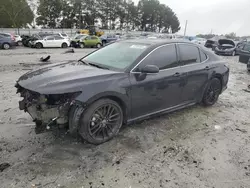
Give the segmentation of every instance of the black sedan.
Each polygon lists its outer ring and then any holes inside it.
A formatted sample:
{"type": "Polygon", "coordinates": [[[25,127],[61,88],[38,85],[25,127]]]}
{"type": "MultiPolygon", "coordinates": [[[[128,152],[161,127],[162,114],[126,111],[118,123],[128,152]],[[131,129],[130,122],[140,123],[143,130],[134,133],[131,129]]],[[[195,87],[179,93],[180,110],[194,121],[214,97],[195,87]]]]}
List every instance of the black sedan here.
{"type": "Polygon", "coordinates": [[[218,39],[218,44],[215,48],[215,50],[214,50],[217,55],[226,55],[235,56],[236,54],[236,45],[233,40],[227,39],[220,39],[219,41],[218,39]]]}
{"type": "Polygon", "coordinates": [[[91,143],[98,144],[105,142],[117,135],[122,125],[151,117],[151,116],[173,111],[187,107],[198,103],[202,103],[206,106],[212,105],[217,101],[219,96],[227,87],[229,74],[229,70],[224,61],[209,51],[202,47],[186,41],[170,40],[159,40],[140,39],[136,40],[129,40],[113,43],[92,53],[77,61],[54,64],[40,69],[29,72],[22,76],[17,82],[16,86],[23,99],[19,104],[21,110],[28,112],[32,117],[36,123],[36,131],[41,132],[49,128],[55,124],[68,126],[70,133],[74,135],[80,134],[82,138],[91,143]]]}

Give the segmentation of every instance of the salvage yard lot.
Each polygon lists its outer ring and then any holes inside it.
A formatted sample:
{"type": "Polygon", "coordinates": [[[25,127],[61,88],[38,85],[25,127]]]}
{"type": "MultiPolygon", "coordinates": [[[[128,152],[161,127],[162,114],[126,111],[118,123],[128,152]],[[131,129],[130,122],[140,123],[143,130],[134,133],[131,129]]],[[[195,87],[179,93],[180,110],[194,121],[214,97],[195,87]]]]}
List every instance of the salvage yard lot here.
{"type": "Polygon", "coordinates": [[[193,107],[128,126],[124,126],[117,137],[107,143],[97,146],[83,143],[58,130],[38,135],[34,132],[34,124],[29,115],[19,111],[18,106],[19,97],[16,93],[15,82],[21,75],[30,70],[41,66],[40,57],[50,55],[51,59],[50,64],[67,60],[75,60],[94,50],[92,49],[75,49],[76,53],[70,53],[64,54],[65,49],[42,49],[19,48],[0,52],[0,163],[9,163],[10,167],[0,172],[0,188],[38,187],[91,188],[105,187],[110,188],[180,188],[214,187],[219,188],[243,188],[250,187],[250,122],[249,118],[250,94],[244,91],[250,83],[250,76],[246,70],[246,65],[238,63],[238,57],[221,57],[228,60],[228,65],[230,69],[230,78],[228,88],[220,97],[218,103],[212,107],[207,108],[197,105],[193,107]]]}

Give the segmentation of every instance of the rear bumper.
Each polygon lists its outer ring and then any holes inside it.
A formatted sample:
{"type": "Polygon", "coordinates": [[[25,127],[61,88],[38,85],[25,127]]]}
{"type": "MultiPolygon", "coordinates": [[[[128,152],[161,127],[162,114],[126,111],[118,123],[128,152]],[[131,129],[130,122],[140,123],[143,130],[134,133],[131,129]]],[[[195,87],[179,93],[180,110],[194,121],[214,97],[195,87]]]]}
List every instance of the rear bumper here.
{"type": "Polygon", "coordinates": [[[217,50],[215,48],[215,53],[218,55],[232,55],[233,51],[229,51],[217,50]]]}

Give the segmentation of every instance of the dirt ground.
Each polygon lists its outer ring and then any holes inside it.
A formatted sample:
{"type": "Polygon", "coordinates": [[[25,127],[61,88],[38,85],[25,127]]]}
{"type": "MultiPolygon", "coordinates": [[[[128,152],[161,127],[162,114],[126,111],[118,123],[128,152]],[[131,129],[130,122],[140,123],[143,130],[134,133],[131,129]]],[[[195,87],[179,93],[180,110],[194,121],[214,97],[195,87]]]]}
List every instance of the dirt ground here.
{"type": "Polygon", "coordinates": [[[37,49],[19,48],[14,50],[0,51],[0,163],[10,163],[9,167],[0,172],[0,188],[28,188],[35,187],[54,188],[58,187],[71,188],[195,188],[207,187],[212,188],[250,188],[250,118],[249,114],[250,102],[250,93],[243,91],[250,82],[250,76],[246,70],[246,65],[238,63],[238,57],[222,57],[228,60],[228,65],[230,69],[230,78],[228,89],[221,95],[217,104],[209,108],[205,108],[199,105],[129,126],[124,126],[119,135],[114,139],[104,144],[96,146],[80,142],[61,131],[56,131],[36,135],[34,131],[34,124],[29,116],[18,109],[19,98],[14,87],[15,81],[24,73],[35,67],[40,66],[38,59],[42,56],[51,55],[51,63],[66,60],[76,60],[93,49],[77,49],[75,54],[63,54],[64,49],[37,49]]]}

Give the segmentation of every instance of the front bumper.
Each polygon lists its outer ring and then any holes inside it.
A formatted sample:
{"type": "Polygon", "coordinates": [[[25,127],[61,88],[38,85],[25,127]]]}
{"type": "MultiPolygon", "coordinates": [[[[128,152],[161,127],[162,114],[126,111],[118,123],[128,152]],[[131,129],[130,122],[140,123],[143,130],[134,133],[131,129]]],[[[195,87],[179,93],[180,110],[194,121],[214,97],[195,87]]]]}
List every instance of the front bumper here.
{"type": "Polygon", "coordinates": [[[16,83],[17,90],[18,88],[17,93],[20,93],[22,98],[24,99],[19,102],[19,109],[29,113],[33,120],[36,124],[36,133],[41,133],[48,129],[50,129],[51,124],[64,125],[68,123],[68,112],[72,104],[72,100],[66,100],[63,102],[57,102],[53,103],[49,102],[48,96],[42,95],[38,93],[23,88],[17,84],[16,83]]]}
{"type": "Polygon", "coordinates": [[[76,48],[80,46],[79,43],[80,42],[72,41],[71,40],[70,45],[71,47],[75,47],[76,48]]]}

